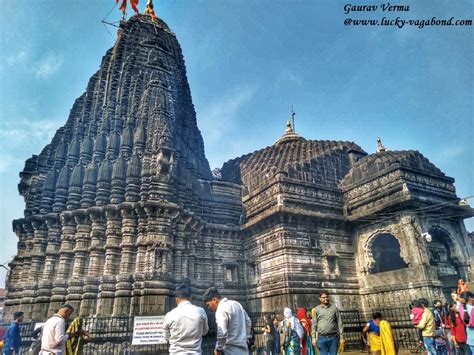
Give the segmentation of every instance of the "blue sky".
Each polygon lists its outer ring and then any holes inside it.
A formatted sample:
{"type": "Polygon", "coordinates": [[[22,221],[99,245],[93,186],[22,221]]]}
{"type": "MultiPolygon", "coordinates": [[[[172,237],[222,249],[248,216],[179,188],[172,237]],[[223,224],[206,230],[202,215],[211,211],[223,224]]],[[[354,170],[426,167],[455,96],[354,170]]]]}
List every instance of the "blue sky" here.
{"type": "MultiPolygon", "coordinates": [[[[290,0],[154,0],[156,12],[176,33],[183,50],[191,91],[211,168],[220,167],[225,160],[271,145],[283,132],[293,104],[296,114],[296,130],[307,139],[350,140],[360,145],[369,153],[374,153],[378,135],[389,150],[418,150],[448,175],[456,179],[457,194],[461,197],[474,196],[473,103],[474,27],[355,27],[343,26],[344,19],[375,19],[388,18],[421,19],[441,18],[474,19],[474,3],[470,0],[403,0],[400,4],[409,6],[409,12],[368,12],[344,14],[344,5],[380,5],[382,1],[290,0]]],[[[16,251],[16,238],[11,229],[11,221],[22,216],[24,204],[17,191],[18,175],[28,157],[39,152],[50,140],[56,129],[64,124],[74,101],[85,89],[89,78],[99,67],[102,56],[114,42],[114,29],[104,27],[101,21],[115,5],[115,0],[21,1],[9,2],[2,0],[0,19],[0,232],[2,244],[0,262],[9,261],[16,251]]],[[[115,22],[121,15],[116,7],[106,19],[115,22]]],[[[466,223],[469,230],[474,230],[472,219],[466,223]]],[[[0,285],[3,285],[4,270],[0,269],[0,285]]],[[[146,0],[140,0],[139,9],[144,10],[146,0]]]]}

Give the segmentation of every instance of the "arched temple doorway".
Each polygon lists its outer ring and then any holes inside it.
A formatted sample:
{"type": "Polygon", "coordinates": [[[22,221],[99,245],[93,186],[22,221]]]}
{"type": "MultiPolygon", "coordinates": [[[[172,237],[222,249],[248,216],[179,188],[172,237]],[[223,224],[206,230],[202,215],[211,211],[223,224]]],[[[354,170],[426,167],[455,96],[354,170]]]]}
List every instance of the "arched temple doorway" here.
{"type": "Polygon", "coordinates": [[[400,255],[401,251],[400,244],[396,237],[389,233],[384,232],[374,235],[370,244],[370,250],[373,260],[372,264],[369,271],[372,274],[396,270],[406,268],[407,265],[400,255]]]}
{"type": "Polygon", "coordinates": [[[457,282],[460,277],[458,269],[451,256],[452,250],[450,247],[450,237],[448,233],[442,229],[437,227],[434,227],[429,230],[429,233],[432,237],[432,241],[428,244],[429,262],[431,266],[435,266],[437,268],[438,278],[443,284],[443,292],[446,298],[450,300],[450,294],[452,290],[457,288],[457,282]]]}

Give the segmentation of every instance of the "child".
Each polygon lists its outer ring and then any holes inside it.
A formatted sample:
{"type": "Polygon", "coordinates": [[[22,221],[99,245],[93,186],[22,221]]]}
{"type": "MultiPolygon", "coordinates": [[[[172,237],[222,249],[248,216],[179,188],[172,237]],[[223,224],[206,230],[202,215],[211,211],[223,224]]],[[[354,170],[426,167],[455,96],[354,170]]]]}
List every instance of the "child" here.
{"type": "MultiPolygon", "coordinates": [[[[411,306],[411,312],[410,316],[412,323],[416,326],[419,324],[422,318],[423,312],[424,310],[419,301],[420,300],[413,300],[411,306]]],[[[422,346],[423,344],[422,330],[418,328],[418,333],[419,345],[422,346]]]]}

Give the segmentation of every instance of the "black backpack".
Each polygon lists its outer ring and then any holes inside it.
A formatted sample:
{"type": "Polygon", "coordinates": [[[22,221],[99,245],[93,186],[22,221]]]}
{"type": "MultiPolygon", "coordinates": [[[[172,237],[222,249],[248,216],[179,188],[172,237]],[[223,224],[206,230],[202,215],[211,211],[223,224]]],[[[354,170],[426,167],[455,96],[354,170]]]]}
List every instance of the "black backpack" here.
{"type": "Polygon", "coordinates": [[[470,316],[465,303],[463,303],[462,306],[464,309],[464,313],[463,322],[467,325],[469,324],[470,320],[470,316]]]}

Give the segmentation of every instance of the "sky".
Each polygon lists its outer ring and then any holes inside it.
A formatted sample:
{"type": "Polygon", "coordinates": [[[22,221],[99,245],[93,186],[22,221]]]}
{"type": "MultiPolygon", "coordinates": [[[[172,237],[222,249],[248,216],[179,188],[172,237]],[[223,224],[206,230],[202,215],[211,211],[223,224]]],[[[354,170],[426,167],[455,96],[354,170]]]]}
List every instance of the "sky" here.
{"type": "MultiPolygon", "coordinates": [[[[183,50],[191,92],[211,169],[220,166],[227,160],[273,144],[283,133],[293,105],[296,115],[295,130],[307,139],[353,141],[369,153],[375,153],[377,136],[390,150],[418,150],[448,176],[454,177],[457,194],[474,206],[474,141],[474,74],[474,26],[383,26],[365,26],[345,25],[348,19],[397,20],[474,19],[474,2],[470,0],[400,0],[396,4],[408,7],[408,11],[382,11],[383,0],[154,0],[156,12],[176,34],[183,50]],[[378,6],[375,11],[356,11],[345,14],[347,5],[378,6]]],[[[0,164],[0,264],[8,263],[16,253],[16,237],[11,228],[11,221],[23,215],[24,203],[17,190],[20,172],[26,159],[39,152],[51,139],[55,131],[65,123],[74,100],[84,92],[89,78],[98,70],[102,56],[115,42],[115,28],[104,25],[100,20],[119,21],[120,13],[113,0],[0,1],[0,164]]],[[[0,287],[4,284],[5,270],[0,268],[0,287]]],[[[468,230],[474,230],[474,219],[465,222],[468,230]]],[[[140,0],[139,9],[144,11],[146,0],[140,0]]]]}

